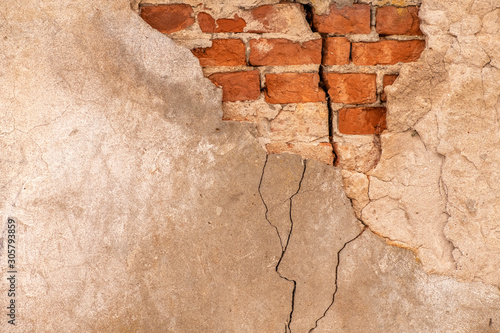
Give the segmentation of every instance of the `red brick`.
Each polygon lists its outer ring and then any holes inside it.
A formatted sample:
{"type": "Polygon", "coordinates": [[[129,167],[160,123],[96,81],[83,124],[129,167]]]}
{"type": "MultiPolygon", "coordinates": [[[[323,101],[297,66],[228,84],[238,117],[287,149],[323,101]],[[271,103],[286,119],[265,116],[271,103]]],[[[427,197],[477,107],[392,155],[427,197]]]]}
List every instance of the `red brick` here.
{"type": "Polygon", "coordinates": [[[324,40],[323,51],[323,65],[342,65],[349,64],[350,60],[350,49],[351,45],[349,39],[342,37],[329,37],[324,40]]]}
{"type": "Polygon", "coordinates": [[[391,64],[395,64],[399,62],[410,62],[418,60],[425,47],[425,41],[421,40],[400,41],[390,40],[371,43],[352,43],[352,62],[357,65],[374,65],[381,64],[386,65],[391,64]]]}
{"type": "Polygon", "coordinates": [[[386,129],[386,109],[382,107],[373,107],[369,108],[344,108],[339,111],[338,127],[341,134],[379,134],[386,129]]]}
{"type": "Polygon", "coordinates": [[[248,25],[246,32],[255,33],[289,33],[294,30],[298,29],[301,30],[306,29],[310,30],[309,26],[305,18],[305,14],[301,5],[294,3],[285,3],[287,4],[265,5],[246,11],[242,14],[248,25]]]}
{"type": "Polygon", "coordinates": [[[350,73],[346,74],[336,73],[325,73],[324,77],[329,96],[334,103],[371,103],[375,102],[377,98],[376,91],[376,74],[372,74],[350,73]]]}
{"type": "MultiPolygon", "coordinates": [[[[384,88],[389,85],[392,85],[398,76],[399,75],[384,75],[383,80],[383,88],[384,88]]],[[[387,97],[384,90],[381,95],[381,101],[386,101],[387,99],[387,97]]]]}
{"type": "Polygon", "coordinates": [[[244,27],[246,26],[246,22],[236,14],[233,19],[219,19],[216,21],[210,14],[202,12],[198,14],[198,21],[200,28],[203,32],[210,33],[233,32],[243,32],[244,27]]]}
{"type": "Polygon", "coordinates": [[[318,102],[325,102],[325,93],[319,86],[319,74],[315,73],[282,73],[278,74],[266,74],[266,85],[267,89],[266,96],[266,102],[273,104],[295,103],[318,102]]]}
{"type": "Polygon", "coordinates": [[[279,65],[283,66],[290,65],[317,64],[321,64],[322,40],[320,39],[314,40],[302,43],[296,43],[286,39],[254,39],[250,41],[250,50],[249,64],[257,66],[268,66],[279,65]]]}
{"type": "Polygon", "coordinates": [[[246,52],[244,43],[238,39],[214,39],[212,42],[212,47],[196,49],[192,50],[194,55],[199,58],[200,63],[202,67],[213,66],[231,66],[246,65],[246,52]]]}
{"type": "Polygon", "coordinates": [[[254,70],[252,71],[233,72],[225,73],[218,73],[210,75],[209,78],[212,82],[223,89],[223,102],[245,101],[258,99],[260,95],[260,75],[258,70],[254,70]]]}
{"type": "Polygon", "coordinates": [[[191,6],[182,4],[176,4],[174,5],[162,5],[141,7],[140,16],[151,26],[155,29],[163,33],[171,33],[185,29],[195,22],[193,10],[191,6]]]}
{"type": "Polygon", "coordinates": [[[376,19],[376,31],[382,35],[422,35],[420,28],[420,21],[418,17],[418,7],[412,6],[402,8],[391,6],[377,8],[376,19]]]}
{"type": "Polygon", "coordinates": [[[355,4],[351,6],[345,6],[342,8],[338,8],[334,3],[330,7],[330,13],[326,15],[321,15],[313,14],[313,25],[317,32],[335,34],[347,34],[351,33],[358,34],[369,34],[371,30],[370,23],[371,18],[369,5],[355,4]]]}

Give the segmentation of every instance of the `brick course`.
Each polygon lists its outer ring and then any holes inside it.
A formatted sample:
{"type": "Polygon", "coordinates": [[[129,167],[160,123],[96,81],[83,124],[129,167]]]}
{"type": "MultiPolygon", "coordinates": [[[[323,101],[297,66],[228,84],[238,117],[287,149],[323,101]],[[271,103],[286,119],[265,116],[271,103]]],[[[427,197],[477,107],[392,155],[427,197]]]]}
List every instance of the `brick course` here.
{"type": "Polygon", "coordinates": [[[385,107],[369,107],[367,108],[344,108],[339,111],[339,116],[338,125],[340,133],[345,134],[379,134],[386,129],[386,111],[385,107]]]}
{"type": "Polygon", "coordinates": [[[209,78],[212,82],[223,89],[223,102],[246,101],[255,100],[259,98],[260,94],[260,75],[258,70],[253,70],[253,71],[218,73],[210,75],[209,78]]]}
{"type": "Polygon", "coordinates": [[[198,20],[200,28],[203,32],[212,33],[217,33],[232,32],[236,33],[239,32],[243,32],[246,25],[245,21],[237,15],[232,19],[221,19],[215,20],[210,14],[202,12],[198,14],[198,20]]]}
{"type": "Polygon", "coordinates": [[[300,4],[290,3],[285,4],[265,5],[252,9],[248,11],[249,15],[246,15],[247,19],[252,21],[247,30],[248,33],[287,33],[292,30],[295,26],[303,24],[306,25],[307,23],[305,19],[303,8],[300,4]],[[296,15],[300,13],[300,17],[296,15]],[[302,18],[301,22],[298,20],[302,18]]]}
{"type": "Polygon", "coordinates": [[[266,85],[267,89],[266,94],[266,101],[272,104],[295,103],[320,102],[324,102],[326,97],[325,93],[319,86],[320,79],[318,73],[282,73],[278,74],[266,74],[266,85]]]}
{"type": "Polygon", "coordinates": [[[200,65],[204,67],[211,66],[231,66],[246,65],[246,51],[244,43],[238,39],[214,39],[212,42],[212,47],[206,48],[194,49],[193,54],[200,59],[200,65]]]}
{"type": "Polygon", "coordinates": [[[418,17],[418,8],[415,6],[411,6],[402,8],[391,6],[377,8],[376,19],[376,32],[382,35],[422,35],[420,28],[420,21],[418,17]]]}
{"type": "Polygon", "coordinates": [[[250,54],[249,61],[250,65],[261,66],[282,66],[293,65],[316,64],[321,64],[322,44],[322,40],[320,39],[310,41],[302,43],[298,43],[283,39],[255,39],[250,41],[250,54]]]}
{"type": "Polygon", "coordinates": [[[350,73],[346,74],[336,73],[324,73],[324,80],[328,90],[328,94],[333,102],[337,103],[354,104],[374,103],[377,99],[376,82],[376,74],[372,74],[350,73]]]}
{"type": "Polygon", "coordinates": [[[149,6],[141,7],[140,16],[150,25],[155,29],[163,33],[171,33],[182,30],[195,23],[193,10],[191,6],[182,4],[178,4],[174,5],[167,5],[149,6]]]}
{"type": "Polygon", "coordinates": [[[326,15],[321,15],[313,14],[313,25],[316,30],[321,33],[338,34],[348,34],[352,33],[359,34],[369,34],[371,31],[370,23],[371,17],[369,5],[357,4],[350,6],[344,6],[343,8],[339,8],[334,4],[330,6],[330,13],[326,15]]]}
{"type": "Polygon", "coordinates": [[[322,65],[344,65],[349,64],[350,60],[350,55],[351,43],[347,38],[343,37],[327,37],[324,41],[323,48],[323,52],[322,65]]]}
{"type": "Polygon", "coordinates": [[[370,43],[361,42],[352,44],[352,60],[355,65],[388,65],[395,64],[399,62],[412,62],[417,60],[425,47],[425,41],[421,40],[398,41],[396,40],[387,40],[383,41],[370,43]]]}

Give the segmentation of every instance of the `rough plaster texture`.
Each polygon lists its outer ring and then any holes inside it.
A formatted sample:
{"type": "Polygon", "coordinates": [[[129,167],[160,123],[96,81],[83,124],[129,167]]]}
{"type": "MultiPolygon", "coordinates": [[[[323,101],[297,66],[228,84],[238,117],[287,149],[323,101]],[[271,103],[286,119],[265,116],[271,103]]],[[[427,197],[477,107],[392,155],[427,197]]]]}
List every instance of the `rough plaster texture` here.
{"type": "Polygon", "coordinates": [[[439,333],[500,332],[500,295],[497,288],[479,283],[460,283],[451,278],[435,275],[428,275],[421,269],[416,257],[409,251],[403,251],[399,248],[388,246],[378,237],[366,229],[363,234],[354,241],[346,245],[340,256],[340,268],[337,281],[338,287],[334,303],[324,318],[319,321],[315,333],[339,332],[346,333],[357,332],[361,333],[380,332],[417,333],[434,332],[439,333]]]}
{"type": "MultiPolygon", "coordinates": [[[[240,125],[221,122],[220,93],[202,74],[197,61],[188,50],[176,46],[167,38],[153,31],[122,1],[105,6],[101,1],[50,4],[34,1],[2,8],[2,17],[10,24],[2,26],[2,82],[1,100],[2,118],[2,225],[10,217],[18,219],[18,331],[113,332],[131,331],[142,332],[192,332],[281,331],[288,316],[292,289],[272,268],[282,252],[274,232],[267,223],[258,188],[266,155],[250,132],[240,125]]],[[[7,304],[6,280],[2,274],[1,307],[7,304]]],[[[13,331],[2,317],[1,331],[13,331]]]]}
{"type": "Polygon", "coordinates": [[[500,163],[499,143],[500,87],[499,43],[500,39],[500,3],[493,1],[456,1],[446,2],[429,0],[424,2],[421,8],[422,30],[427,36],[427,48],[419,62],[402,66],[398,81],[386,89],[388,93],[387,131],[381,136],[381,158],[376,168],[368,173],[369,185],[364,193],[358,188],[354,199],[358,204],[358,214],[371,229],[391,241],[415,250],[427,271],[455,276],[468,281],[481,281],[500,287],[500,269],[497,262],[500,257],[500,204],[498,168],[500,163]],[[366,205],[368,194],[370,203],[366,205]]]}
{"type": "Polygon", "coordinates": [[[41,2],[33,0],[1,7],[0,14],[5,23],[1,27],[0,84],[0,171],[2,240],[0,271],[2,275],[0,294],[1,307],[8,303],[5,258],[7,217],[17,220],[17,327],[10,326],[4,316],[0,324],[2,332],[290,332],[331,331],[331,325],[348,332],[387,332],[396,327],[405,333],[424,321],[426,331],[499,332],[498,289],[479,283],[458,282],[449,277],[430,276],[423,272],[410,251],[386,245],[359,224],[340,185],[340,171],[334,167],[290,155],[267,156],[256,138],[256,128],[239,123],[222,122],[221,93],[204,76],[194,56],[145,24],[124,1],[91,1],[41,2]]]}

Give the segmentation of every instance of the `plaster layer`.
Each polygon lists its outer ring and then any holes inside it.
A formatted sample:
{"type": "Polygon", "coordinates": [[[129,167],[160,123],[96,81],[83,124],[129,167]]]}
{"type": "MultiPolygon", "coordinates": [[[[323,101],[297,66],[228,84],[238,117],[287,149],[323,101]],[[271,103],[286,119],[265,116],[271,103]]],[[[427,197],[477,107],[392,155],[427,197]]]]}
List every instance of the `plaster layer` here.
{"type": "MultiPolygon", "coordinates": [[[[105,5],[100,1],[53,3],[33,1],[2,7],[2,16],[7,24],[2,25],[2,82],[0,94],[1,112],[1,211],[2,231],[9,217],[17,221],[18,316],[15,331],[4,319],[0,323],[1,331],[134,332],[221,332],[254,331],[281,332],[290,312],[292,287],[275,273],[274,267],[282,251],[274,230],[268,225],[258,189],[266,155],[249,127],[222,121],[221,93],[204,77],[196,59],[186,50],[150,28],[122,0],[105,5]]],[[[2,265],[1,305],[8,306],[6,266],[2,265]]],[[[2,262],[6,262],[6,236],[3,232],[2,262]]]]}
{"type": "MultiPolygon", "coordinates": [[[[13,327],[1,320],[0,330],[12,332],[166,332],[311,332],[333,324],[348,332],[362,317],[360,332],[387,332],[392,327],[415,327],[403,316],[394,324],[394,314],[400,314],[401,305],[413,304],[415,323],[425,319],[427,331],[439,326],[446,312],[446,327],[485,328],[498,331],[498,289],[478,283],[465,283],[422,273],[409,251],[390,247],[374,237],[358,222],[340,185],[340,171],[334,167],[288,154],[267,156],[256,137],[259,132],[252,125],[222,121],[221,94],[204,76],[193,54],[147,26],[130,8],[126,1],[105,2],[94,0],[43,2],[32,0],[0,7],[5,24],[0,27],[0,76],[6,84],[0,85],[0,144],[3,153],[0,162],[2,245],[0,256],[5,263],[8,217],[17,221],[17,325],[13,327]],[[395,285],[399,288],[386,303],[379,303],[395,285]],[[337,316],[347,319],[339,327],[337,316]]],[[[1,265],[0,304],[7,305],[6,266],[1,265]]],[[[352,173],[353,183],[361,173],[352,173]]]]}
{"type": "Polygon", "coordinates": [[[317,328],[311,332],[318,333],[339,332],[344,333],[357,332],[361,333],[380,332],[423,333],[428,332],[444,333],[500,332],[500,294],[497,288],[479,282],[461,283],[450,277],[426,274],[412,252],[403,249],[386,245],[385,242],[367,229],[362,235],[347,245],[340,255],[340,268],[337,281],[338,288],[333,305],[319,322],[317,328]]]}
{"type": "MultiPolygon", "coordinates": [[[[500,162],[499,144],[500,94],[500,71],[498,45],[500,38],[500,10],[498,1],[457,1],[446,2],[430,0],[423,2],[420,12],[422,23],[421,29],[427,35],[427,47],[418,63],[404,65],[395,84],[387,88],[388,98],[387,131],[381,135],[382,152],[378,165],[368,174],[370,203],[359,211],[363,220],[373,231],[402,246],[408,247],[417,252],[427,271],[450,275],[469,281],[481,281],[500,287],[500,272],[497,264],[500,253],[500,184],[498,174],[500,162]]],[[[361,196],[353,198],[358,202],[366,201],[366,192],[358,191],[361,196]]]]}

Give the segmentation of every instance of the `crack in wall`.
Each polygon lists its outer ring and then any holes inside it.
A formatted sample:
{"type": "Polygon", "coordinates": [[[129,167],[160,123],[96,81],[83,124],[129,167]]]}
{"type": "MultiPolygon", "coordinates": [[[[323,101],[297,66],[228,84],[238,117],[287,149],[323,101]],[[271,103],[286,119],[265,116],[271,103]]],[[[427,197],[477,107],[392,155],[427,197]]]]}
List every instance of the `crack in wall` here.
{"type": "Polygon", "coordinates": [[[269,209],[262,195],[261,189],[265,171],[268,162],[269,156],[270,155],[266,154],[266,157],[262,171],[262,172],[258,189],[258,192],[260,196],[262,202],[265,208],[265,218],[266,220],[269,224],[271,226],[275,229],[277,235],[280,241],[280,246],[283,252],[284,247],[283,246],[283,242],[278,229],[277,226],[273,225],[269,219],[268,217],[269,209]]]}
{"type": "MultiPolygon", "coordinates": [[[[327,39],[327,34],[323,33],[319,33],[314,25],[313,21],[314,7],[308,4],[302,4],[302,8],[304,9],[306,21],[307,21],[313,33],[317,33],[321,35],[322,46],[321,49],[321,59],[318,72],[319,78],[319,87],[325,92],[326,104],[328,111],[328,136],[329,142],[332,148],[332,152],[333,156],[332,165],[336,166],[338,161],[338,156],[335,150],[335,145],[333,139],[333,132],[334,134],[333,125],[333,118],[334,111],[331,105],[330,100],[330,96],[328,90],[324,81],[324,63],[323,59],[325,55],[325,46],[327,39]]],[[[351,51],[349,55],[351,57],[351,51]]]]}
{"type": "Polygon", "coordinates": [[[306,171],[307,161],[303,159],[303,168],[301,177],[298,183],[298,187],[296,192],[290,196],[289,201],[290,206],[289,209],[290,231],[289,232],[285,244],[283,244],[283,240],[280,235],[278,229],[268,218],[268,214],[269,210],[267,205],[263,197],[261,190],[263,180],[266,168],[268,161],[269,155],[266,155],[266,160],[265,160],[259,185],[258,190],[260,196],[263,203],[265,207],[265,217],[267,222],[275,229],[277,234],[280,241],[280,245],[282,250],[281,255],[275,267],[276,272],[280,278],[293,283],[293,287],[291,301],[291,309],[288,320],[285,324],[285,333],[291,333],[290,325],[292,321],[295,304],[295,296],[297,284],[295,280],[288,278],[280,273],[279,268],[280,265],[290,242],[294,224],[292,216],[293,199],[300,191],[305,174],[306,171]]]}
{"type": "Polygon", "coordinates": [[[338,290],[338,274],[340,263],[340,255],[341,253],[347,245],[359,238],[364,232],[367,228],[366,225],[357,236],[346,242],[344,244],[337,253],[337,262],[335,270],[335,286],[334,291],[332,295],[332,300],[331,302],[324,312],[322,316],[318,318],[315,322],[315,326],[308,331],[308,333],[310,333],[316,329],[318,325],[319,321],[325,317],[327,313],[333,305],[335,301],[335,297],[338,290]]]}

